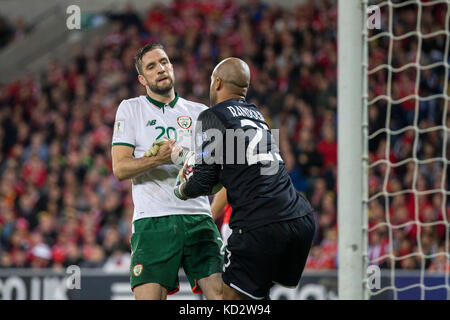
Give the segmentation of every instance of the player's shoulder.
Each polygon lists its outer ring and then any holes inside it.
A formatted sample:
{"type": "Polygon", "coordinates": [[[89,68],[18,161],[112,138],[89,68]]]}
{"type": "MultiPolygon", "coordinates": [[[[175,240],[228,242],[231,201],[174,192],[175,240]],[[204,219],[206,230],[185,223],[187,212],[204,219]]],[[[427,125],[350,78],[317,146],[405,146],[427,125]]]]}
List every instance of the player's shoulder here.
{"type": "Polygon", "coordinates": [[[222,119],[226,119],[229,118],[228,113],[230,108],[234,108],[239,101],[236,99],[230,99],[218,103],[213,106],[210,108],[210,112],[222,119]]]}
{"type": "Polygon", "coordinates": [[[203,110],[199,113],[198,119],[201,120],[207,118],[213,117],[215,116],[215,112],[210,108],[207,108],[203,110]]]}
{"type": "Polygon", "coordinates": [[[207,106],[201,103],[185,99],[186,98],[180,97],[179,98],[179,102],[185,105],[186,106],[191,110],[199,112],[199,113],[205,110],[209,109],[207,106]]]}
{"type": "Polygon", "coordinates": [[[226,108],[231,106],[232,107],[239,106],[237,107],[257,108],[255,104],[247,101],[241,98],[233,98],[218,103],[215,105],[211,107],[211,109],[216,110],[218,110],[226,108]]]}
{"type": "Polygon", "coordinates": [[[143,103],[143,99],[145,99],[145,96],[137,96],[139,97],[135,97],[127,99],[122,100],[122,101],[120,104],[121,107],[122,105],[127,108],[133,108],[143,103]]]}
{"type": "Polygon", "coordinates": [[[223,112],[229,108],[231,107],[232,108],[236,106],[242,106],[244,101],[240,99],[227,99],[229,100],[222,101],[211,107],[211,110],[214,112],[219,112],[217,113],[223,112]]]}
{"type": "Polygon", "coordinates": [[[142,102],[142,97],[144,96],[140,96],[138,97],[131,98],[127,99],[123,99],[119,104],[119,105],[118,109],[122,111],[122,112],[125,111],[131,112],[137,108],[142,102]]]}
{"type": "Polygon", "coordinates": [[[135,115],[141,113],[138,111],[142,108],[141,106],[146,102],[142,100],[145,99],[145,96],[137,96],[139,97],[135,97],[127,99],[122,100],[119,105],[118,108],[117,112],[122,114],[135,115]]]}
{"type": "Polygon", "coordinates": [[[228,119],[239,118],[239,117],[255,119],[261,121],[265,121],[263,116],[254,103],[250,103],[243,99],[239,98],[240,99],[233,98],[219,103],[212,107],[211,110],[223,118],[228,119]]]}

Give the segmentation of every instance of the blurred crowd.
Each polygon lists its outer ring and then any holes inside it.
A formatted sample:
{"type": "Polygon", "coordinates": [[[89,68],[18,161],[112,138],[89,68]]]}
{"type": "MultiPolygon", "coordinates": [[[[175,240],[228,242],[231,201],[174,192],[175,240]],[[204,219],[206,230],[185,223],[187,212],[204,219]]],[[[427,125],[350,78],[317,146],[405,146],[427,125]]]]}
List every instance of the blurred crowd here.
{"type": "MultiPolygon", "coordinates": [[[[211,70],[223,58],[233,56],[241,57],[250,65],[252,77],[248,100],[257,104],[272,128],[280,128],[280,150],[295,187],[306,195],[316,210],[317,232],[306,269],[333,269],[337,268],[337,62],[337,8],[335,0],[307,1],[288,10],[256,0],[249,0],[240,4],[233,0],[211,1],[179,1],[168,4],[154,4],[144,13],[137,13],[131,4],[118,13],[107,13],[113,27],[106,37],[94,39],[89,46],[77,47],[70,56],[51,61],[38,77],[26,76],[0,87],[0,267],[63,268],[74,263],[83,267],[100,267],[109,270],[128,270],[133,207],[130,180],[119,182],[112,174],[110,150],[113,124],[117,107],[122,100],[146,93],[138,82],[132,59],[139,48],[149,42],[160,42],[164,45],[174,67],[176,91],[183,97],[209,105],[209,83],[211,70]]],[[[389,218],[392,224],[408,222],[418,216],[425,222],[447,213],[446,197],[441,194],[423,194],[419,197],[406,193],[387,198],[379,197],[370,202],[370,256],[372,262],[388,267],[389,261],[382,256],[389,251],[389,236],[394,237],[394,253],[401,257],[417,250],[417,233],[422,234],[420,248],[435,253],[444,250],[445,225],[429,227],[428,233],[411,225],[396,230],[375,226],[389,218]]],[[[415,152],[421,160],[442,156],[442,135],[438,130],[421,134],[418,146],[414,144],[414,130],[409,130],[397,136],[377,135],[370,142],[370,162],[384,159],[389,146],[391,161],[401,161],[415,152]]],[[[425,163],[415,175],[414,162],[388,170],[382,165],[371,168],[370,191],[371,197],[384,190],[384,177],[389,174],[388,193],[406,189],[414,182],[418,192],[440,186],[444,161],[425,163]]],[[[395,105],[382,100],[369,107],[371,133],[385,126],[386,115],[392,115],[391,130],[397,130],[415,118],[413,104],[409,100],[395,105]]],[[[444,99],[421,101],[421,126],[425,128],[441,123],[444,99]]],[[[421,71],[420,78],[421,96],[442,91],[442,68],[421,71]]],[[[408,71],[393,77],[393,99],[401,99],[415,83],[415,67],[408,71]]],[[[412,37],[395,44],[396,67],[414,59],[418,47],[412,37]]],[[[370,67],[387,62],[387,38],[371,43],[370,67]]],[[[420,58],[427,63],[442,59],[442,42],[422,42],[424,52],[420,58]]],[[[387,75],[385,70],[370,76],[370,96],[384,94],[387,75]]],[[[438,8],[432,7],[430,12],[423,7],[423,26],[434,28],[443,20],[433,18],[438,8]]],[[[411,22],[411,12],[404,10],[398,14],[399,33],[404,33],[411,22]]],[[[439,255],[429,259],[428,269],[441,270],[447,261],[439,255]]],[[[398,268],[419,268],[418,260],[414,257],[399,261],[398,268]]]]}

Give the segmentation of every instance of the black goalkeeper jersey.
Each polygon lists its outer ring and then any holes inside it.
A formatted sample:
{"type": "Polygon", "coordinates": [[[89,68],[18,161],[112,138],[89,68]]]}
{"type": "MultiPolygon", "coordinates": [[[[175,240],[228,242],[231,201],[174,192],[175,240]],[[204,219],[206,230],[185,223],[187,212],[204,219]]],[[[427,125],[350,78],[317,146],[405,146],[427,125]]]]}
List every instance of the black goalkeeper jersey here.
{"type": "Polygon", "coordinates": [[[242,99],[231,99],[220,103],[202,112],[198,117],[195,135],[196,139],[196,163],[193,169],[193,174],[184,186],[183,193],[189,198],[210,194],[213,186],[220,182],[227,190],[227,196],[228,202],[232,208],[232,214],[229,223],[232,230],[236,228],[248,230],[270,223],[297,218],[305,215],[313,211],[308,201],[295,190],[281,158],[275,140],[262,115],[254,104],[250,104],[242,99]]]}

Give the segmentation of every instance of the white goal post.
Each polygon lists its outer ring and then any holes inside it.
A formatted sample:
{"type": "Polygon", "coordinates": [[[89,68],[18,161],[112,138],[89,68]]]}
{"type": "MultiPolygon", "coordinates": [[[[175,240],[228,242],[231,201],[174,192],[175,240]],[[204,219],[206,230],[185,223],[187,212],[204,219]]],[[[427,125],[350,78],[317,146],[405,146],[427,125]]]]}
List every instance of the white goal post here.
{"type": "Polygon", "coordinates": [[[439,291],[438,299],[450,299],[450,232],[449,181],[448,166],[450,162],[450,85],[449,57],[450,49],[450,0],[410,0],[402,1],[338,0],[338,9],[338,295],[340,299],[365,299],[382,297],[387,291],[392,299],[406,298],[405,292],[415,290],[416,299],[435,298],[432,294],[439,291]],[[368,265],[382,265],[385,279],[381,288],[368,288],[368,265]],[[372,234],[382,230],[385,235],[385,251],[381,250],[376,257],[370,256],[372,234]],[[378,111],[382,107],[384,111],[384,127],[371,129],[369,115],[372,107],[378,111]],[[377,9],[378,18],[376,31],[369,30],[367,7],[377,9]],[[399,157],[392,156],[394,148],[399,147],[406,136],[410,139],[410,150],[399,157]],[[370,143],[381,140],[383,144],[378,158],[373,158],[369,152],[370,143]],[[411,279],[408,283],[399,281],[400,268],[410,269],[411,279]],[[369,189],[369,181],[376,170],[379,174],[380,186],[369,189]],[[373,217],[369,209],[373,203],[384,212],[372,221],[373,217]],[[428,142],[426,134],[432,134],[437,144],[425,150],[428,142]],[[380,82],[378,93],[373,91],[371,79],[378,74],[376,81],[380,82]],[[382,58],[372,60],[370,55],[375,47],[382,58]],[[408,180],[398,172],[401,166],[409,175],[408,180]],[[408,41],[408,49],[398,49],[399,43],[408,41]],[[440,90],[428,91],[421,87],[433,85],[440,90]],[[408,114],[407,119],[395,119],[395,114],[408,114]],[[413,247],[405,249],[401,246],[411,240],[413,247]],[[439,12],[440,20],[429,13],[439,12]],[[408,27],[403,26],[400,21],[408,21],[408,27]],[[397,200],[403,207],[393,207],[397,200]],[[429,79],[434,79],[434,84],[426,83],[429,79]],[[428,237],[437,242],[430,244],[428,237]],[[402,72],[410,72],[402,78],[402,72]],[[438,263],[438,268],[429,266],[438,263]]]}
{"type": "Polygon", "coordinates": [[[365,21],[365,4],[359,0],[339,0],[338,5],[338,125],[338,255],[338,295],[340,299],[362,299],[366,296],[364,286],[365,272],[366,268],[363,254],[367,249],[367,232],[364,231],[366,208],[363,198],[367,193],[365,189],[366,184],[366,169],[362,167],[367,158],[365,140],[363,136],[364,126],[367,126],[366,115],[363,106],[363,93],[365,85],[363,64],[366,48],[362,32],[365,21]]]}

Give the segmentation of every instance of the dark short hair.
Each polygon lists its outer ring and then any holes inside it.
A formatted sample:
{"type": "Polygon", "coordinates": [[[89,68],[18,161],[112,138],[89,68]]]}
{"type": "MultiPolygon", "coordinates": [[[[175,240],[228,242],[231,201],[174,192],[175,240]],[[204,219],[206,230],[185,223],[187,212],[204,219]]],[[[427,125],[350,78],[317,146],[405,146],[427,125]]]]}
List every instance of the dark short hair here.
{"type": "Polygon", "coordinates": [[[151,43],[147,44],[138,51],[135,57],[135,66],[138,73],[139,74],[143,73],[142,72],[142,59],[144,55],[148,52],[156,49],[160,49],[164,50],[164,46],[162,44],[158,43],[151,43]]]}

